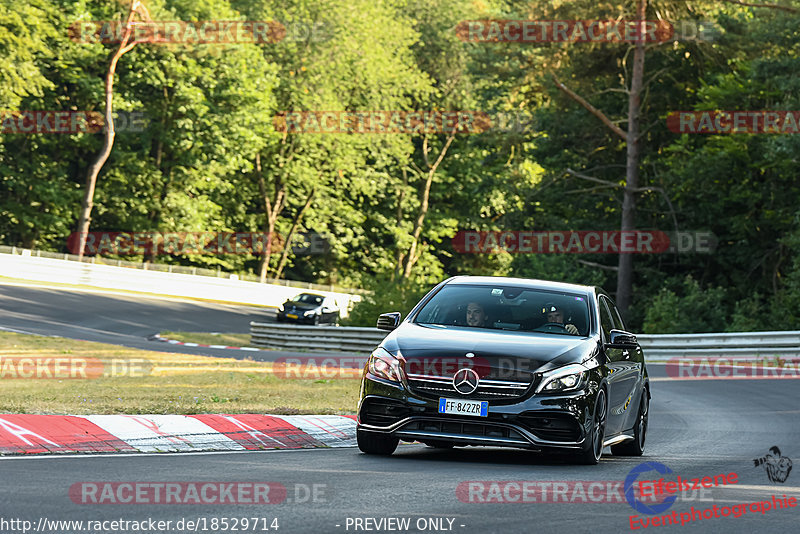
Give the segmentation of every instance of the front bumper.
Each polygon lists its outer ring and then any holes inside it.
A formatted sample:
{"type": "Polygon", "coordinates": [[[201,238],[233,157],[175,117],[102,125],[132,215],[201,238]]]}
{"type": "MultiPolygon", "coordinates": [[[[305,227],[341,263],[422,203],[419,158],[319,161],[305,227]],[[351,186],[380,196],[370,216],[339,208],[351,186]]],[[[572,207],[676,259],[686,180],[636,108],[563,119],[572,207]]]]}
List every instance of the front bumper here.
{"type": "Polygon", "coordinates": [[[534,395],[531,391],[510,403],[494,404],[489,401],[488,417],[450,415],[438,413],[438,400],[417,395],[406,386],[375,377],[367,373],[362,382],[361,400],[358,413],[358,431],[392,435],[406,441],[435,442],[452,442],[459,445],[514,447],[538,450],[568,450],[579,451],[585,449],[593,415],[594,403],[598,388],[592,380],[585,390],[556,395],[534,395]]]}
{"type": "Polygon", "coordinates": [[[291,315],[296,315],[297,318],[288,317],[289,314],[286,312],[278,312],[277,317],[279,321],[287,322],[291,322],[301,324],[314,324],[315,316],[316,315],[306,316],[301,312],[299,313],[291,313],[291,315]]]}

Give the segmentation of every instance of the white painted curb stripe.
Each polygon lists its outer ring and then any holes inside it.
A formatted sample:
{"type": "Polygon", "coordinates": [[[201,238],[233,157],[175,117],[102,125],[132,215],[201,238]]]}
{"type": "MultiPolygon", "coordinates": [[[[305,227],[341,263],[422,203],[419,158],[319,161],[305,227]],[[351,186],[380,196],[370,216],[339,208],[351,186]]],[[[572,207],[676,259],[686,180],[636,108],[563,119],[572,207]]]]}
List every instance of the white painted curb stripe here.
{"type": "Polygon", "coordinates": [[[353,447],[357,446],[355,431],[356,427],[356,422],[349,418],[338,416],[330,416],[320,415],[318,416],[276,416],[305,432],[320,441],[331,447],[353,447]]]}
{"type": "MultiPolygon", "coordinates": [[[[247,451],[247,447],[230,437],[230,428],[217,430],[210,426],[215,419],[199,420],[196,416],[151,414],[135,415],[83,415],[47,416],[31,414],[14,416],[16,423],[0,426],[0,455],[111,452],[115,450],[122,452],[136,451],[151,453],[214,451],[247,451]],[[82,420],[92,424],[67,439],[63,432],[70,433],[69,421],[82,420]],[[53,432],[49,433],[41,428],[52,428],[53,432]],[[63,444],[55,443],[65,437],[63,444]],[[79,437],[86,432],[85,440],[79,437]]],[[[355,420],[351,417],[334,415],[298,415],[286,416],[263,414],[266,426],[251,427],[230,415],[216,414],[252,436],[260,436],[258,440],[264,444],[274,444],[290,449],[320,447],[357,447],[355,420]],[[294,428],[289,432],[284,424],[270,424],[268,419],[279,419],[294,428]]]]}
{"type": "Polygon", "coordinates": [[[90,415],[85,418],[141,452],[153,452],[211,450],[244,450],[243,446],[196,419],[182,415],[90,415]]]}

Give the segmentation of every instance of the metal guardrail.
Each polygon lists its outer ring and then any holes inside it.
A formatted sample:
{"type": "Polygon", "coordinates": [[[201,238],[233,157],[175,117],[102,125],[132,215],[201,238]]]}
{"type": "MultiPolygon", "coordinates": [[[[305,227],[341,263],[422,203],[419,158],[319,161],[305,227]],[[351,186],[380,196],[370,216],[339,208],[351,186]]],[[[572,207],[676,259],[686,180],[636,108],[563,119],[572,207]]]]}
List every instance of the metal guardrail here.
{"type": "MultiPolygon", "coordinates": [[[[678,335],[638,335],[637,337],[645,352],[646,358],[652,361],[678,357],[693,358],[724,357],[734,359],[744,359],[782,357],[800,357],[800,331],[779,331],[774,332],[688,334],[678,335]]],[[[367,353],[374,349],[388,333],[374,328],[305,326],[250,322],[251,340],[253,345],[279,349],[340,351],[367,353]]]]}
{"type": "Polygon", "coordinates": [[[727,333],[641,335],[637,336],[648,360],[652,360],[678,357],[693,358],[724,357],[734,359],[770,358],[775,357],[800,357],[800,331],[770,331],[762,332],[727,333]]]}
{"type": "Polygon", "coordinates": [[[375,349],[388,333],[374,328],[359,327],[311,326],[289,325],[270,323],[250,322],[251,345],[280,349],[340,351],[347,352],[368,353],[375,349]]]}

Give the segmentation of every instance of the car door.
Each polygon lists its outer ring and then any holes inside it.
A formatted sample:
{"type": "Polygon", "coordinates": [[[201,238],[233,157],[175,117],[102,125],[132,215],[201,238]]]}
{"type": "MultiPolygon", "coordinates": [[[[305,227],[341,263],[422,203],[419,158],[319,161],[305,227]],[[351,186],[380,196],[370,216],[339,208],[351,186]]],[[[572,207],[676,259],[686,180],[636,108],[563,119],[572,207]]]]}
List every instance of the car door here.
{"type": "Polygon", "coordinates": [[[606,367],[609,374],[607,379],[608,395],[608,408],[605,435],[607,437],[617,433],[621,426],[621,414],[617,408],[624,403],[625,393],[625,387],[621,382],[624,359],[621,349],[609,347],[610,337],[610,332],[614,327],[614,323],[607,305],[605,296],[599,295],[597,303],[601,329],[601,340],[606,358],[606,367]]]}
{"type": "Polygon", "coordinates": [[[335,305],[334,300],[330,297],[326,297],[323,302],[321,311],[322,311],[323,322],[328,323],[334,323],[336,318],[338,315],[338,309],[335,305]]]}
{"type": "MultiPolygon", "coordinates": [[[[624,349],[605,347],[613,379],[609,399],[609,422],[607,428],[607,434],[613,434],[627,430],[632,426],[636,411],[639,405],[639,387],[643,360],[641,349],[638,345],[636,349],[624,349]]],[[[625,326],[615,305],[608,297],[604,295],[600,296],[601,309],[601,323],[605,308],[606,318],[615,330],[625,330],[625,326]]]]}

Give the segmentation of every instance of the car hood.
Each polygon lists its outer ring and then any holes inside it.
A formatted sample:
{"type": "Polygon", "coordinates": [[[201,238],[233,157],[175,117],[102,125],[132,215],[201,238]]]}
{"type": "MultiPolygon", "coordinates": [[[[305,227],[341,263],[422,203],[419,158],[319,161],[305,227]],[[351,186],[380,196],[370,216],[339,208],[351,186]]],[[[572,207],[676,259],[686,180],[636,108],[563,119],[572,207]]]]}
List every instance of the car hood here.
{"type": "MultiPolygon", "coordinates": [[[[445,364],[444,372],[427,374],[446,374],[459,366],[459,361],[463,363],[467,353],[473,353],[471,360],[479,366],[485,366],[489,369],[484,374],[494,374],[491,370],[515,368],[533,373],[543,372],[571,363],[578,363],[589,358],[597,346],[597,339],[566,335],[466,328],[454,326],[422,325],[411,323],[403,323],[385,339],[381,345],[395,355],[398,350],[411,368],[423,369],[427,367],[420,360],[434,360],[451,364],[449,370],[445,364]]],[[[438,363],[433,367],[439,369],[438,363]]]]}

